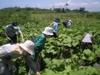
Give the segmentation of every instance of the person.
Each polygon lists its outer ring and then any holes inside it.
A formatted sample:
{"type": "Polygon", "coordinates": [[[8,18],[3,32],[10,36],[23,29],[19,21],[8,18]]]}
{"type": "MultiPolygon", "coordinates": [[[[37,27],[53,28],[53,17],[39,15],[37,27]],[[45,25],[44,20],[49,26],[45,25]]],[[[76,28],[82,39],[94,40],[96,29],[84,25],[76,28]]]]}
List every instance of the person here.
{"type": "Polygon", "coordinates": [[[11,44],[7,44],[0,46],[0,75],[13,75],[14,65],[12,61],[12,59],[17,58],[21,56],[26,56],[30,55],[31,56],[32,55],[33,57],[34,53],[34,44],[31,40],[27,40],[23,43],[11,44]]]}
{"type": "MultiPolygon", "coordinates": [[[[9,43],[14,44],[16,44],[18,42],[18,38],[20,34],[21,40],[23,43],[24,41],[22,31],[21,31],[19,26],[18,26],[17,22],[11,22],[13,23],[8,25],[3,29],[5,29],[5,33],[7,37],[9,43]]],[[[19,65],[17,62],[19,59],[16,60],[16,65],[19,65]]],[[[18,68],[18,67],[19,66],[15,67],[18,68]]]]}
{"type": "Polygon", "coordinates": [[[4,26],[5,33],[7,37],[7,38],[11,44],[17,43],[18,39],[17,37],[20,35],[22,43],[24,41],[22,32],[21,32],[20,28],[17,24],[17,22],[12,22],[12,24],[8,25],[5,27],[4,26]]]}
{"type": "Polygon", "coordinates": [[[84,49],[88,49],[86,48],[92,49],[92,45],[93,41],[92,33],[86,33],[82,40],[82,48],[84,49]]]}
{"type": "MultiPolygon", "coordinates": [[[[53,28],[49,27],[45,27],[45,30],[41,33],[43,34],[41,34],[37,37],[36,38],[35,40],[34,38],[34,48],[35,54],[34,63],[33,67],[34,65],[34,71],[36,75],[40,75],[40,70],[41,66],[40,68],[41,64],[40,66],[40,60],[39,55],[40,53],[43,49],[45,45],[46,39],[47,38],[54,36],[53,35],[53,28]]],[[[32,66],[28,65],[26,67],[29,69],[26,71],[30,71],[30,68],[32,66]]],[[[30,60],[30,64],[32,63],[30,60]]],[[[30,75],[32,75],[31,72],[30,73],[30,75]]],[[[29,62],[27,63],[29,64],[29,62]]],[[[34,57],[34,56],[33,55],[33,57],[34,57]]],[[[31,60],[32,60],[32,59],[31,58],[31,60]]]]}
{"type": "Polygon", "coordinates": [[[72,20],[70,18],[69,20],[65,20],[63,23],[64,27],[69,28],[70,28],[72,24],[72,20]]]}
{"type": "Polygon", "coordinates": [[[53,33],[54,35],[52,36],[57,37],[57,34],[59,25],[60,19],[59,18],[55,18],[53,23],[50,24],[50,26],[53,25],[52,29],[53,27],[53,33]]]}

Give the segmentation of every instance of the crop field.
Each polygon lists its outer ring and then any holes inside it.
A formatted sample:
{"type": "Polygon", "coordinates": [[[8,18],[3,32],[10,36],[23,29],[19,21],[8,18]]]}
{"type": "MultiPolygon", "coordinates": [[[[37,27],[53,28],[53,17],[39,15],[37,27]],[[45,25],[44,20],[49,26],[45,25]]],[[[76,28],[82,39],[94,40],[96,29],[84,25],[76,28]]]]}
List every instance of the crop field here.
{"type": "MultiPolygon", "coordinates": [[[[49,12],[42,12],[38,11],[38,12],[31,10],[19,9],[21,10],[15,9],[6,9],[4,10],[0,10],[0,45],[5,44],[7,40],[5,36],[3,34],[3,27],[5,26],[13,21],[17,21],[19,24],[24,35],[24,39],[26,40],[29,39],[33,39],[37,37],[43,31],[45,27],[50,25],[51,21],[52,23],[55,17],[61,18],[60,19],[60,23],[59,27],[58,36],[57,38],[48,38],[44,48],[41,53],[40,55],[42,58],[43,62],[41,62],[41,75],[100,75],[100,13],[83,13],[69,12],[65,13],[49,12]],[[85,49],[84,52],[80,46],[81,45],[80,42],[82,39],[82,38],[86,32],[93,32],[93,50],[87,49],[85,49]],[[65,19],[71,19],[73,23],[71,28],[65,28],[62,23],[65,19]]],[[[20,75],[25,75],[25,64],[23,60],[21,63],[20,71],[20,75]]]]}

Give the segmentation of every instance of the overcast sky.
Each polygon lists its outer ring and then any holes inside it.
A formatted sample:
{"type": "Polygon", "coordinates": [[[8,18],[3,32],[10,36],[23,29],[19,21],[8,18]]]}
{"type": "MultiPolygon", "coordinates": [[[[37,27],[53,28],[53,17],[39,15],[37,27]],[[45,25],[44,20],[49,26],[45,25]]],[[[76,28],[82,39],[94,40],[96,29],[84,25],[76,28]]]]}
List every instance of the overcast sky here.
{"type": "Polygon", "coordinates": [[[15,7],[33,7],[48,8],[53,8],[58,7],[62,8],[65,7],[66,2],[67,3],[70,5],[66,7],[73,9],[74,9],[82,7],[85,7],[87,9],[85,10],[94,11],[100,11],[100,0],[0,0],[0,8],[15,7]]]}

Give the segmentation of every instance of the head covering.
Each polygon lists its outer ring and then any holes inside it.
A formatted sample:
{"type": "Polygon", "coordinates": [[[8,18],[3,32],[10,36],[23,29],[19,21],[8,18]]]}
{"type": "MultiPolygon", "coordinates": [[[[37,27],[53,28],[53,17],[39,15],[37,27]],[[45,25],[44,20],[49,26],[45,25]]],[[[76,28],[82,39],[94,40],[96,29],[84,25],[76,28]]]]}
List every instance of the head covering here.
{"type": "Polygon", "coordinates": [[[42,33],[46,35],[53,35],[53,28],[49,27],[45,27],[45,29],[42,33]]]}
{"type": "Polygon", "coordinates": [[[73,20],[69,19],[70,22],[73,20]]]}
{"type": "Polygon", "coordinates": [[[12,26],[17,26],[17,22],[12,22],[12,26]]]}
{"type": "Polygon", "coordinates": [[[34,52],[34,43],[30,40],[25,41],[24,43],[20,44],[20,47],[24,49],[22,50],[24,50],[30,54],[33,55],[34,54],[33,50],[34,52]]]}
{"type": "Polygon", "coordinates": [[[60,19],[58,18],[54,18],[55,23],[56,22],[60,22],[60,19]]]}
{"type": "Polygon", "coordinates": [[[92,35],[88,33],[87,33],[82,40],[82,42],[87,43],[92,43],[92,35]]]}

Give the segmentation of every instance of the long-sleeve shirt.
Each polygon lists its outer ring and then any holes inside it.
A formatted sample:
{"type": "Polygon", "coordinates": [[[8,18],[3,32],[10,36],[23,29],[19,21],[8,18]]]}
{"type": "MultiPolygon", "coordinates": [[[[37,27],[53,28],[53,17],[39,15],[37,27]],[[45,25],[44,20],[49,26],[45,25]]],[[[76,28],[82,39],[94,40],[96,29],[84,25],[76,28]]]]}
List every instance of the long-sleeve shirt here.
{"type": "Polygon", "coordinates": [[[17,45],[13,44],[14,45],[9,44],[5,44],[5,45],[0,46],[0,56],[1,58],[7,56],[8,55],[12,57],[13,58],[17,56],[18,55],[13,54],[13,48],[17,45]]]}
{"type": "Polygon", "coordinates": [[[35,45],[35,49],[36,53],[37,53],[41,52],[44,47],[46,39],[45,35],[43,34],[39,35],[34,41],[35,45]]]}
{"type": "Polygon", "coordinates": [[[59,23],[55,22],[53,22],[53,32],[57,32],[56,33],[58,32],[58,27],[59,23]]]}

